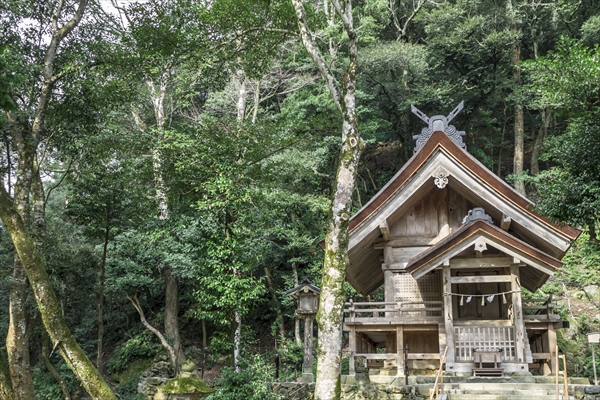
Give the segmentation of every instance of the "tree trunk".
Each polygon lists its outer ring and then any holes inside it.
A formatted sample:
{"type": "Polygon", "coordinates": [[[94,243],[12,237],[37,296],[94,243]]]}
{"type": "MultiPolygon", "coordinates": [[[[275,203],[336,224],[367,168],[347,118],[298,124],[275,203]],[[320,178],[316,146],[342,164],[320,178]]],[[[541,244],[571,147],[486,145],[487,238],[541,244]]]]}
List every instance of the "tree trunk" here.
{"type": "Polygon", "coordinates": [[[113,399],[112,393],[75,341],[65,325],[41,256],[35,242],[43,243],[43,233],[45,225],[44,210],[44,196],[38,168],[34,165],[37,146],[44,129],[45,116],[54,86],[61,74],[54,74],[54,63],[60,43],[79,23],[87,6],[88,0],[80,0],[75,13],[64,25],[58,27],[58,21],[63,19],[63,1],[59,2],[50,22],[51,36],[44,55],[41,86],[37,97],[31,125],[27,122],[19,121],[8,115],[10,129],[17,150],[18,162],[14,202],[4,187],[0,188],[0,215],[6,229],[10,235],[17,253],[10,296],[10,317],[7,347],[12,384],[17,399],[35,399],[31,377],[29,370],[28,334],[26,309],[27,279],[31,285],[45,326],[53,341],[59,348],[65,359],[83,385],[94,398],[113,399]],[[34,199],[33,234],[29,234],[28,227],[30,215],[29,204],[29,196],[32,189],[32,180],[37,195],[34,199]]]}
{"type": "Polygon", "coordinates": [[[185,361],[185,356],[182,348],[178,324],[179,305],[178,298],[178,283],[175,277],[172,273],[172,268],[168,266],[164,269],[165,281],[165,313],[164,317],[165,333],[174,350],[177,364],[180,365],[185,361]]]}
{"type": "MultiPolygon", "coordinates": [[[[515,134],[514,141],[514,151],[513,174],[520,175],[524,170],[524,130],[523,109],[522,105],[516,105],[514,111],[515,115],[514,134],[515,134]]],[[[514,184],[516,190],[525,197],[526,195],[525,187],[524,183],[521,179],[517,179],[514,184]]]]}
{"type": "Polygon", "coordinates": [[[12,400],[16,400],[14,392],[11,381],[9,368],[8,361],[4,352],[0,347],[0,399],[12,400]]]}
{"type": "MultiPolygon", "coordinates": [[[[35,398],[33,383],[30,371],[29,344],[29,317],[27,311],[27,303],[28,283],[26,274],[17,253],[15,251],[13,273],[9,295],[9,326],[6,341],[6,345],[11,379],[16,399],[31,399],[35,398]]],[[[16,147],[18,160],[16,173],[17,177],[14,187],[14,203],[18,213],[25,222],[30,220],[30,197],[32,181],[34,159],[36,144],[26,122],[16,120],[9,114],[10,125],[12,137],[16,147]]]]}
{"type": "MultiPolygon", "coordinates": [[[[165,71],[160,78],[158,89],[151,80],[146,82],[149,89],[154,109],[157,129],[158,133],[157,144],[152,151],[156,198],[159,211],[159,219],[165,221],[170,218],[167,189],[163,174],[163,161],[160,147],[164,139],[164,127],[166,120],[166,115],[164,107],[164,99],[166,95],[167,83],[170,75],[169,71],[165,71]]],[[[181,343],[178,321],[179,308],[178,283],[176,278],[170,265],[165,265],[163,271],[165,282],[165,297],[164,322],[165,334],[170,341],[172,348],[169,352],[173,351],[174,355],[174,368],[177,374],[179,370],[179,365],[185,361],[185,357],[181,343]]],[[[144,126],[138,123],[138,127],[143,130],[144,126]]]]}
{"type": "Polygon", "coordinates": [[[236,372],[241,372],[240,366],[241,348],[241,339],[242,321],[242,317],[240,312],[237,309],[234,314],[234,323],[235,325],[233,342],[234,342],[233,356],[234,366],[236,372]]]}
{"type": "MultiPolygon", "coordinates": [[[[523,106],[521,101],[518,100],[514,107],[514,147],[513,174],[520,175],[524,170],[524,129],[523,106]]],[[[520,59],[520,55],[521,51],[519,42],[515,42],[512,51],[512,73],[516,91],[520,91],[521,82],[520,59]]],[[[517,30],[512,0],[507,1],[507,7],[510,14],[511,21],[510,30],[516,34],[517,30]]],[[[517,179],[514,184],[515,189],[524,196],[526,196],[525,186],[523,180],[517,179]]]]}
{"type": "Polygon", "coordinates": [[[348,39],[349,62],[340,89],[338,82],[313,41],[314,36],[309,28],[305,11],[301,0],[292,0],[296,13],[300,35],[303,44],[324,79],[336,105],[343,116],[342,133],[342,144],[340,152],[335,183],[326,231],[324,267],[321,288],[320,303],[317,319],[319,331],[317,372],[315,388],[315,400],[339,399],[341,392],[340,374],[341,370],[342,328],[342,314],[345,298],[343,285],[348,264],[348,228],[355,184],[360,156],[365,145],[359,135],[356,108],[355,90],[357,66],[357,36],[354,30],[351,1],[347,1],[344,10],[338,0],[330,0],[341,20],[348,39]]]}
{"type": "Polygon", "coordinates": [[[541,111],[541,115],[542,123],[538,132],[535,139],[534,144],[532,151],[531,158],[531,165],[530,170],[532,175],[535,176],[539,174],[539,156],[548,131],[550,120],[550,112],[547,108],[542,110],[541,111]]]}
{"type": "Polygon", "coordinates": [[[98,328],[97,339],[97,359],[96,364],[99,371],[103,371],[104,367],[103,362],[103,338],[104,328],[103,319],[104,301],[105,279],[105,271],[106,267],[107,251],[110,238],[110,206],[107,208],[106,223],[102,256],[99,273],[99,285],[97,305],[97,324],[98,328]]]}
{"type": "Polygon", "coordinates": [[[54,378],[59,385],[63,394],[63,400],[70,400],[71,398],[70,393],[64,381],[58,372],[54,367],[51,362],[49,357],[48,342],[48,337],[46,332],[42,332],[42,349],[41,354],[44,364],[50,373],[54,378]]]}
{"type": "Polygon", "coordinates": [[[264,266],[265,275],[267,280],[267,284],[273,301],[276,309],[277,319],[277,323],[279,331],[280,336],[282,341],[285,340],[285,328],[283,316],[279,300],[278,300],[274,286],[272,277],[268,268],[264,266]]]}
{"type": "Polygon", "coordinates": [[[127,299],[131,302],[138,312],[141,321],[144,326],[149,330],[156,335],[159,339],[162,345],[167,351],[176,376],[178,375],[178,371],[177,357],[174,349],[169,343],[163,334],[159,330],[154,327],[146,320],[145,315],[136,294],[133,298],[127,295],[127,299]]]}
{"type": "Polygon", "coordinates": [[[11,238],[30,283],[41,315],[44,326],[50,337],[53,347],[58,348],[67,364],[88,393],[93,399],[112,400],[116,398],[106,383],[73,337],[64,320],[61,311],[42,258],[29,234],[23,221],[19,214],[15,205],[4,188],[0,186],[0,217],[11,238]]]}
{"type": "MultiPolygon", "coordinates": [[[[296,344],[301,347],[302,343],[302,342],[300,334],[300,320],[297,316],[295,319],[295,336],[296,344]]],[[[292,266],[294,277],[295,286],[298,286],[299,284],[298,274],[297,269],[297,264],[296,262],[292,262],[292,266]]]]}

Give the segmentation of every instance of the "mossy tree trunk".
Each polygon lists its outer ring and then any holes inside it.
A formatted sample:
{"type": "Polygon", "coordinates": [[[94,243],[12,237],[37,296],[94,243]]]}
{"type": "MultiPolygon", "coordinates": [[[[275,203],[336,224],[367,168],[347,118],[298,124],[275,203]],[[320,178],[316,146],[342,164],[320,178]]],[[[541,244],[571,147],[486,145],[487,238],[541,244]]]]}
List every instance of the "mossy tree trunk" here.
{"type": "MultiPolygon", "coordinates": [[[[28,282],[21,261],[15,252],[9,296],[9,325],[6,340],[6,345],[10,375],[16,399],[35,399],[32,377],[30,371],[29,344],[30,328],[30,319],[27,309],[28,282]]],[[[12,113],[8,113],[10,131],[17,153],[17,165],[16,174],[17,178],[14,187],[14,201],[17,211],[24,220],[28,221],[30,214],[30,198],[33,170],[33,162],[36,149],[36,145],[31,128],[26,120],[19,117],[12,113]]]]}
{"type": "MultiPolygon", "coordinates": [[[[524,127],[523,104],[521,99],[517,98],[514,107],[514,147],[513,172],[516,176],[524,172],[524,127]]],[[[515,42],[512,49],[512,72],[514,84],[514,91],[519,92],[522,84],[521,79],[520,60],[521,62],[521,50],[519,38],[515,37],[515,42]]],[[[511,0],[507,2],[508,13],[511,19],[510,30],[517,37],[516,11],[511,0]]],[[[514,183],[514,187],[521,195],[526,196],[525,182],[521,179],[517,179],[514,183]]]]}
{"type": "Polygon", "coordinates": [[[315,400],[339,399],[341,386],[340,382],[342,339],[342,313],[345,300],[343,285],[348,264],[348,227],[359,160],[364,146],[358,130],[355,91],[358,61],[357,36],[353,26],[352,6],[349,0],[343,6],[339,0],[330,0],[339,18],[340,17],[346,34],[349,62],[341,82],[341,86],[314,42],[314,35],[309,28],[306,14],[301,0],[291,0],[296,12],[300,36],[303,44],[324,79],[336,105],[343,118],[342,131],[342,143],[326,233],[324,267],[321,288],[320,303],[317,319],[319,331],[317,370],[315,389],[315,400]]]}
{"type": "Polygon", "coordinates": [[[0,398],[8,400],[15,400],[15,395],[13,390],[11,381],[9,368],[7,359],[3,349],[0,347],[0,398]]]}
{"type": "Polygon", "coordinates": [[[116,398],[107,384],[73,337],[65,322],[56,296],[45,268],[44,262],[33,241],[13,201],[4,188],[0,185],[0,217],[6,229],[10,236],[33,291],[44,326],[49,335],[53,348],[57,348],[81,384],[93,399],[112,400],[116,398]]]}
{"type": "MultiPolygon", "coordinates": [[[[39,143],[45,133],[44,126],[48,107],[55,84],[62,76],[61,72],[55,72],[55,60],[61,43],[80,22],[87,7],[88,0],[80,0],[70,19],[60,26],[58,22],[64,20],[65,5],[63,1],[58,2],[49,25],[50,35],[42,66],[40,87],[35,99],[36,103],[32,112],[16,112],[12,118],[9,114],[9,123],[18,158],[17,179],[14,190],[14,200],[7,192],[4,185],[0,185],[0,217],[13,243],[19,261],[15,263],[14,275],[19,286],[11,294],[11,303],[24,308],[28,281],[33,293],[44,325],[54,348],[58,349],[69,366],[91,397],[95,399],[116,399],[111,390],[77,343],[66,325],[58,302],[45,268],[45,264],[40,252],[43,245],[45,228],[44,192],[36,157],[39,143]],[[30,196],[33,192],[33,213],[30,208],[30,196]],[[21,115],[33,115],[31,122],[21,115]]],[[[27,348],[27,342],[23,334],[27,329],[27,316],[21,311],[19,315],[15,314],[14,329],[9,329],[6,347],[11,347],[11,341],[20,347],[21,355],[8,351],[11,378],[16,398],[29,400],[34,398],[32,379],[21,372],[13,373],[13,371],[29,369],[28,355],[24,352],[27,348]]]]}

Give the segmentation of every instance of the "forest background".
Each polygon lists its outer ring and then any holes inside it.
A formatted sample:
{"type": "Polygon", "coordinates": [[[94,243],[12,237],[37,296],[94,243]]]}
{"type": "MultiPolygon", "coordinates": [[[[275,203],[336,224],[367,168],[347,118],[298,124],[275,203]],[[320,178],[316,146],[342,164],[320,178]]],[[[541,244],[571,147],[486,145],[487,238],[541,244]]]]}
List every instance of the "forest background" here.
{"type": "MultiPolygon", "coordinates": [[[[225,365],[216,398],[266,398],[263,383],[271,377],[272,357],[278,351],[286,371],[299,368],[301,327],[294,319],[294,302],[282,294],[305,277],[320,285],[324,255],[317,244],[324,236],[342,143],[340,137],[343,118],[320,71],[299,36],[295,1],[242,0],[121,2],[5,0],[0,5],[0,166],[2,175],[0,249],[0,338],[0,397],[24,399],[83,398],[91,389],[102,399],[103,381],[121,398],[136,399],[139,375],[157,358],[165,355],[175,370],[188,358],[206,370],[225,365]],[[101,373],[96,383],[83,384],[95,366],[101,373]],[[67,326],[77,343],[69,340],[67,326]]],[[[600,329],[600,272],[597,227],[600,203],[600,5],[596,0],[354,0],[352,14],[357,38],[356,107],[364,147],[352,196],[352,212],[361,208],[413,154],[413,138],[424,125],[409,111],[412,103],[428,115],[447,114],[462,100],[466,107],[452,123],[463,131],[470,154],[535,202],[539,212],[557,222],[571,224],[586,230],[565,259],[566,267],[543,288],[545,295],[565,296],[562,315],[572,323],[558,338],[572,374],[593,375],[585,334],[600,329]]],[[[354,52],[345,22],[330,0],[303,1],[315,45],[330,72],[340,83],[354,52]]],[[[346,298],[361,299],[349,286],[346,298]]]]}

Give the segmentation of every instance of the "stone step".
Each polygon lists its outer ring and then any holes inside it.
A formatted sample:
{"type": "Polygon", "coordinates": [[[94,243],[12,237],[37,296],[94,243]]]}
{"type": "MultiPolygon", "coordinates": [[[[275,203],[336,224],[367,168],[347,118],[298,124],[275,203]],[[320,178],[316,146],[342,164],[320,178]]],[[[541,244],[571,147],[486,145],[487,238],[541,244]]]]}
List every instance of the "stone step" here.
{"type": "Polygon", "coordinates": [[[473,389],[469,390],[459,389],[449,389],[445,388],[445,393],[451,394],[490,394],[507,395],[530,396],[539,396],[554,395],[556,391],[546,390],[538,390],[534,389],[528,390],[516,390],[505,388],[507,389],[473,389]]]}
{"type": "MultiPolygon", "coordinates": [[[[534,397],[531,395],[502,394],[501,394],[448,394],[448,400],[534,400],[556,400],[555,394],[551,395],[538,395],[534,397]]],[[[563,400],[563,396],[559,394],[559,400],[563,400]]],[[[570,399],[574,399],[571,396],[570,399]]]]}
{"type": "MultiPolygon", "coordinates": [[[[486,383],[450,383],[444,385],[444,393],[448,395],[448,400],[530,400],[556,400],[556,385],[547,383],[539,384],[533,384],[515,383],[517,384],[488,382],[486,383]]],[[[432,385],[428,384],[415,385],[416,392],[421,395],[428,395],[432,385]]],[[[562,393],[563,385],[559,385],[559,400],[563,398],[562,393]]]]}
{"type": "MultiPolygon", "coordinates": [[[[555,384],[543,383],[532,384],[524,383],[489,383],[486,382],[482,383],[445,383],[445,389],[468,390],[485,390],[489,391],[494,390],[526,390],[549,391],[555,391],[556,387],[555,384]]],[[[563,385],[559,383],[559,388],[562,389],[563,385]]]]}

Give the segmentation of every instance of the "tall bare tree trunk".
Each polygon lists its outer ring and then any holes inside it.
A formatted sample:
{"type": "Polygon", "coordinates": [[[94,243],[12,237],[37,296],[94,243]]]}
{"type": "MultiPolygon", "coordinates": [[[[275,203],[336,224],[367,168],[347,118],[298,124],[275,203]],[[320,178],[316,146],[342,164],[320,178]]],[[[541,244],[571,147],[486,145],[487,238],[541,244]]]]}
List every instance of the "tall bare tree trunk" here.
{"type": "MultiPolygon", "coordinates": [[[[6,341],[6,345],[11,379],[16,399],[23,400],[35,398],[29,355],[30,319],[27,310],[28,283],[26,274],[17,252],[15,251],[13,273],[9,295],[9,326],[6,341]]],[[[30,197],[32,181],[34,158],[36,150],[36,144],[28,124],[23,121],[17,121],[16,117],[9,115],[12,137],[16,147],[18,160],[16,173],[17,177],[14,187],[14,203],[19,214],[24,221],[30,221],[30,197]]]]}
{"type": "Polygon", "coordinates": [[[542,123],[536,136],[533,147],[531,156],[530,171],[533,176],[538,175],[540,171],[539,166],[539,156],[548,131],[549,125],[551,118],[549,109],[545,109],[541,110],[541,115],[542,123]]]}
{"type": "MultiPolygon", "coordinates": [[[[300,334],[300,320],[297,316],[295,319],[295,336],[296,344],[301,347],[302,343],[302,342],[300,334]]],[[[294,277],[295,286],[299,286],[299,281],[297,268],[297,264],[294,260],[294,262],[292,262],[292,266],[294,277]]]]}
{"type": "MultiPolygon", "coordinates": [[[[160,147],[164,139],[164,133],[166,118],[165,108],[164,104],[170,71],[166,70],[162,75],[157,87],[151,80],[146,82],[148,87],[153,105],[158,135],[156,139],[157,143],[152,150],[156,198],[159,211],[159,219],[166,221],[170,218],[167,189],[163,174],[163,162],[162,153],[160,147]]],[[[178,283],[176,278],[170,265],[165,265],[163,271],[165,282],[165,299],[164,322],[165,334],[171,345],[175,355],[175,363],[174,368],[177,374],[179,370],[179,365],[185,361],[185,355],[182,347],[179,329],[178,319],[179,308],[178,283]]],[[[142,130],[144,126],[138,123],[138,127],[142,130]]]]}
{"type": "MultiPolygon", "coordinates": [[[[523,106],[521,101],[518,100],[514,107],[514,147],[513,174],[518,175],[524,171],[524,129],[523,106]]],[[[513,79],[515,86],[515,90],[520,91],[521,82],[520,59],[521,48],[517,40],[513,45],[512,54],[512,69],[513,79]]],[[[514,8],[511,0],[508,0],[507,7],[510,14],[511,22],[510,29],[515,35],[517,32],[516,17],[514,8]]],[[[523,180],[517,179],[514,184],[516,191],[526,197],[525,186],[523,180]]]]}
{"type": "Polygon", "coordinates": [[[165,287],[165,314],[164,318],[165,332],[166,336],[172,345],[175,353],[178,365],[179,365],[185,361],[185,357],[181,343],[178,321],[179,308],[178,287],[178,283],[176,278],[173,274],[171,266],[167,266],[164,271],[165,287]]]}
{"type": "Polygon", "coordinates": [[[104,238],[103,249],[99,273],[99,286],[97,302],[97,326],[98,330],[97,335],[97,358],[96,365],[99,371],[103,371],[104,367],[103,358],[103,342],[104,326],[103,321],[105,278],[106,263],[108,246],[110,238],[110,206],[107,207],[105,232],[104,233],[104,238]]]}
{"type": "Polygon", "coordinates": [[[264,269],[268,287],[273,301],[276,309],[277,318],[277,322],[279,333],[281,340],[285,340],[285,328],[282,310],[281,309],[280,303],[277,297],[272,277],[268,268],[265,265],[264,269]]]}
{"type": "Polygon", "coordinates": [[[345,297],[343,285],[348,264],[348,228],[355,184],[360,156],[365,145],[359,134],[356,107],[355,87],[358,62],[357,35],[353,26],[352,5],[350,0],[346,0],[344,8],[338,0],[330,0],[337,14],[341,19],[347,38],[349,62],[344,75],[341,89],[336,78],[314,42],[314,36],[309,27],[306,14],[301,0],[291,0],[295,8],[300,35],[303,45],[322,75],[337,107],[343,118],[341,137],[342,141],[325,241],[325,252],[319,311],[317,317],[319,331],[317,372],[315,388],[315,400],[339,399],[341,394],[341,384],[340,380],[342,340],[342,314],[345,297]]]}

